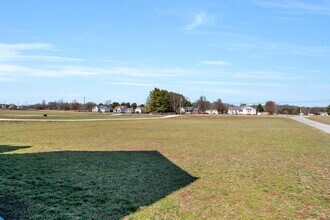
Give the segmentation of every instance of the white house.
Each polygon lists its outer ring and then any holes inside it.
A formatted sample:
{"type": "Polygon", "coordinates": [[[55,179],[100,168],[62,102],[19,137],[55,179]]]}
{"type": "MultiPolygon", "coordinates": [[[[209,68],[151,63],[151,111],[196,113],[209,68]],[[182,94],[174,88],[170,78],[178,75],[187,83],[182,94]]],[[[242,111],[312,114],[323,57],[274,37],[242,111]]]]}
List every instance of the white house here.
{"type": "Polygon", "coordinates": [[[105,106],[99,105],[100,106],[95,106],[92,108],[92,112],[102,112],[100,113],[110,112],[110,109],[109,108],[105,106]]]}
{"type": "Polygon", "coordinates": [[[106,113],[110,112],[110,109],[109,108],[105,106],[106,107],[101,107],[100,110],[101,111],[99,112],[106,113]]]}
{"type": "Polygon", "coordinates": [[[134,112],[139,114],[144,113],[145,113],[145,107],[137,107],[134,112]]]}
{"type": "Polygon", "coordinates": [[[246,115],[256,115],[257,114],[257,110],[255,108],[247,106],[246,106],[242,108],[242,110],[241,114],[246,115]]]}
{"type": "Polygon", "coordinates": [[[8,108],[11,110],[16,110],[17,108],[18,107],[14,104],[10,104],[8,108]]]}
{"type": "Polygon", "coordinates": [[[126,113],[127,111],[127,107],[125,106],[118,106],[114,108],[113,112],[118,113],[126,113]]]}
{"type": "Polygon", "coordinates": [[[241,107],[229,107],[228,110],[228,114],[238,115],[241,111],[241,107]]]}
{"type": "Polygon", "coordinates": [[[178,108],[177,112],[180,114],[199,114],[201,113],[199,109],[200,108],[194,107],[181,107],[179,108],[178,108]]]}
{"type": "Polygon", "coordinates": [[[320,116],[328,116],[328,113],[324,112],[320,112],[320,116]]]}
{"type": "Polygon", "coordinates": [[[219,114],[218,110],[214,109],[208,109],[210,110],[206,110],[205,113],[210,114],[219,114]]]}
{"type": "Polygon", "coordinates": [[[186,112],[186,111],[184,107],[180,107],[178,111],[180,115],[181,114],[185,114],[186,112]]]}
{"type": "Polygon", "coordinates": [[[134,109],[132,108],[127,108],[127,109],[126,113],[130,113],[130,114],[134,113],[134,109]]]}
{"type": "Polygon", "coordinates": [[[99,112],[99,107],[97,106],[95,106],[92,108],[92,112],[99,112]]]}
{"type": "Polygon", "coordinates": [[[229,107],[228,112],[228,114],[245,115],[257,115],[257,110],[255,108],[248,106],[242,106],[240,107],[229,107]]]}

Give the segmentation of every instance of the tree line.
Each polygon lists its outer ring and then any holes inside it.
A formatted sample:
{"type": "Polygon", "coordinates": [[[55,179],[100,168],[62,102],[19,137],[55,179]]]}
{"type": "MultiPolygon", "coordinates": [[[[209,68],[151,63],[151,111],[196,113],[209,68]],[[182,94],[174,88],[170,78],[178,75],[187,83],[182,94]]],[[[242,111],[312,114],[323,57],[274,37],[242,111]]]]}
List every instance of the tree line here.
{"type": "Polygon", "coordinates": [[[148,112],[157,113],[178,112],[180,107],[197,107],[203,112],[208,109],[212,108],[217,110],[221,113],[225,113],[228,109],[229,105],[221,102],[223,101],[220,98],[213,102],[208,101],[205,96],[201,96],[199,99],[192,103],[188,98],[181,94],[170,91],[164,90],[158,89],[160,88],[155,88],[150,92],[146,102],[146,109],[148,112]]]}
{"type": "MultiPolygon", "coordinates": [[[[222,102],[221,97],[211,103],[205,96],[201,96],[198,100],[191,102],[187,97],[182,94],[157,88],[152,89],[149,94],[145,104],[138,105],[137,103],[123,102],[112,101],[112,104],[110,100],[98,104],[94,102],[88,102],[84,104],[80,103],[76,100],[69,102],[65,102],[62,100],[47,102],[44,100],[36,104],[28,107],[38,110],[56,110],[87,111],[91,111],[94,106],[99,105],[109,107],[111,110],[118,106],[125,106],[129,108],[146,107],[147,112],[159,114],[173,112],[178,113],[180,107],[194,107],[199,108],[200,112],[204,112],[209,109],[216,110],[222,114],[227,113],[229,107],[233,107],[234,105],[222,102]]],[[[290,105],[279,105],[272,101],[267,101],[264,105],[260,104],[251,106],[257,109],[257,112],[267,112],[271,114],[291,114],[296,115],[300,113],[306,114],[313,114],[315,115],[321,112],[328,112],[330,115],[330,105],[327,107],[302,107],[290,105]]],[[[10,109],[24,109],[12,104],[4,106],[10,106],[10,109]]]]}
{"type": "MultiPolygon", "coordinates": [[[[197,107],[202,112],[208,109],[214,109],[221,113],[227,113],[229,107],[233,107],[234,105],[222,102],[221,98],[219,98],[213,102],[208,101],[205,96],[200,96],[200,98],[194,102],[190,102],[188,98],[181,94],[156,88],[150,92],[146,102],[146,107],[148,112],[157,113],[177,112],[179,107],[197,107]]],[[[304,107],[285,105],[279,105],[272,101],[267,101],[264,106],[260,103],[257,105],[253,105],[252,107],[256,108],[257,112],[267,112],[270,114],[292,114],[296,115],[300,113],[309,114],[313,114],[315,115],[321,112],[328,112],[330,115],[330,104],[327,108],[319,107],[304,107]]],[[[246,104],[241,104],[242,107],[246,104]]]]}
{"type": "Polygon", "coordinates": [[[144,104],[138,105],[137,103],[123,102],[115,102],[111,103],[110,101],[106,101],[103,105],[103,103],[88,102],[84,104],[79,102],[76,100],[74,100],[70,102],[66,102],[62,100],[46,102],[46,100],[42,100],[41,102],[33,105],[31,105],[25,106],[27,105],[18,106],[14,104],[9,104],[5,107],[3,108],[10,109],[26,109],[47,110],[51,110],[70,111],[68,110],[75,111],[91,111],[94,106],[104,106],[108,107],[112,109],[118,106],[125,106],[129,108],[137,108],[138,106],[142,107],[146,106],[144,104]]]}

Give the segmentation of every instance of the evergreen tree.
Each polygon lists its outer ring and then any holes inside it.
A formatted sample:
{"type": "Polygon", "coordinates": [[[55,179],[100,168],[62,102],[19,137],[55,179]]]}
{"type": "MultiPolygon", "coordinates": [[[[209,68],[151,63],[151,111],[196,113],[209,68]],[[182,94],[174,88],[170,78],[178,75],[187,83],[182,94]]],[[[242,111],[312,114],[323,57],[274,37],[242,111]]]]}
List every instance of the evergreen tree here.
{"type": "Polygon", "coordinates": [[[132,103],[131,106],[134,110],[135,109],[137,108],[137,104],[136,103],[132,103]]]}
{"type": "Polygon", "coordinates": [[[263,106],[259,103],[257,107],[257,112],[264,112],[264,110],[263,106]]]}
{"type": "Polygon", "coordinates": [[[161,90],[158,88],[153,89],[155,90],[150,91],[150,93],[146,103],[146,107],[148,112],[157,113],[162,113],[169,112],[170,110],[170,103],[169,92],[165,90],[161,90]]]}
{"type": "Polygon", "coordinates": [[[329,104],[326,110],[327,110],[327,113],[330,114],[330,104],[329,104]]]}

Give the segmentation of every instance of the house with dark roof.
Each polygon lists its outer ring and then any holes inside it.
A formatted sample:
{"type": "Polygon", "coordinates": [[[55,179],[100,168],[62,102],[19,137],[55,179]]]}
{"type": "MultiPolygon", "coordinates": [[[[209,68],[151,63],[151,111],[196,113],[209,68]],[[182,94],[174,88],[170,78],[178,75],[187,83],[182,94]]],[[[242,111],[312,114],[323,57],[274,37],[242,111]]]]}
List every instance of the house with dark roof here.
{"type": "Polygon", "coordinates": [[[114,108],[113,112],[118,113],[126,113],[127,111],[127,107],[125,106],[118,106],[114,108]]]}
{"type": "Polygon", "coordinates": [[[137,107],[134,112],[139,114],[146,113],[145,107],[137,107]]]}
{"type": "Polygon", "coordinates": [[[133,114],[134,113],[134,109],[132,108],[127,108],[126,114],[127,113],[133,114]]]}
{"type": "Polygon", "coordinates": [[[176,111],[180,114],[200,114],[201,112],[198,107],[178,107],[180,108],[176,111]]]}

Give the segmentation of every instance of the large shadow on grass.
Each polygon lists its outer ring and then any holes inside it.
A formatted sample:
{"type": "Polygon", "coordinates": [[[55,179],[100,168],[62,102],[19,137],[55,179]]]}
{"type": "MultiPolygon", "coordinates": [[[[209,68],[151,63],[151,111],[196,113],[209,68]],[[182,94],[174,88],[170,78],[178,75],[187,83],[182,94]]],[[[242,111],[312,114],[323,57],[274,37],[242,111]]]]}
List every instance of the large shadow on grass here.
{"type": "MultiPolygon", "coordinates": [[[[82,152],[64,151],[62,152],[15,154],[0,154],[0,215],[6,219],[54,219],[70,219],[74,218],[93,219],[119,219],[132,213],[141,207],[149,205],[161,199],[175,191],[197,180],[156,151],[127,151],[105,152],[82,152]]],[[[1,153],[22,147],[0,146],[1,153]]]]}

